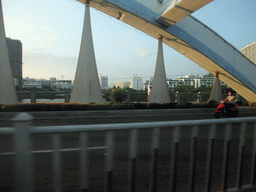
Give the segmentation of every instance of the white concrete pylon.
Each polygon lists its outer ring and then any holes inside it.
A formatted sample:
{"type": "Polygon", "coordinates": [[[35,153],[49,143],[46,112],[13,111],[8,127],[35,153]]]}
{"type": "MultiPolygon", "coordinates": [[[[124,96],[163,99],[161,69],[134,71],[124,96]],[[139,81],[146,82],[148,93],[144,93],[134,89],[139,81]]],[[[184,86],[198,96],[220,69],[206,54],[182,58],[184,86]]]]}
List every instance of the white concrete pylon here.
{"type": "Polygon", "coordinates": [[[8,51],[6,41],[4,25],[3,18],[2,5],[1,0],[0,1],[0,104],[14,104],[18,103],[15,87],[14,82],[14,80],[12,76],[11,66],[10,64],[8,51]]]}
{"type": "Polygon", "coordinates": [[[171,103],[169,91],[167,84],[166,74],[165,70],[163,54],[162,41],[162,35],[159,35],[158,48],[158,52],[155,70],[154,78],[153,80],[153,84],[150,97],[149,98],[149,103],[160,103],[158,104],[171,103]]]}
{"type": "Polygon", "coordinates": [[[90,15],[89,3],[86,3],[85,15],[84,22],[81,45],[79,56],[76,72],[74,84],[70,100],[71,103],[103,103],[103,99],[100,86],[97,69],[94,51],[92,36],[91,28],[90,15]]]}
{"type": "Polygon", "coordinates": [[[217,71],[215,78],[213,88],[210,96],[209,101],[214,101],[212,100],[217,101],[223,100],[222,99],[222,93],[220,85],[219,74],[217,71]]]}

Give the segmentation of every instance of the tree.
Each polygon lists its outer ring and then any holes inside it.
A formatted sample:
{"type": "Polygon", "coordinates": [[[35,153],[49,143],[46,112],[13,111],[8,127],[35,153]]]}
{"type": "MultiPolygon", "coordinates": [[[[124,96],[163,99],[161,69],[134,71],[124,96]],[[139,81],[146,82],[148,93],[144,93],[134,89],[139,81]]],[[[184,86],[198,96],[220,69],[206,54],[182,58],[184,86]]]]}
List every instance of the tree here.
{"type": "Polygon", "coordinates": [[[127,95],[127,91],[124,89],[122,89],[118,88],[117,90],[116,88],[114,92],[113,90],[110,94],[110,98],[111,102],[120,103],[124,102],[125,100],[126,102],[127,95]]]}
{"type": "Polygon", "coordinates": [[[183,93],[190,93],[194,92],[195,89],[194,86],[184,85],[180,85],[175,87],[174,88],[174,92],[178,92],[176,91],[183,93]]]}
{"type": "Polygon", "coordinates": [[[196,91],[194,92],[211,92],[213,87],[212,86],[208,87],[206,85],[202,85],[194,90],[196,91]]]}
{"type": "Polygon", "coordinates": [[[209,74],[202,76],[205,77],[214,77],[214,75],[210,73],[209,74]]]}

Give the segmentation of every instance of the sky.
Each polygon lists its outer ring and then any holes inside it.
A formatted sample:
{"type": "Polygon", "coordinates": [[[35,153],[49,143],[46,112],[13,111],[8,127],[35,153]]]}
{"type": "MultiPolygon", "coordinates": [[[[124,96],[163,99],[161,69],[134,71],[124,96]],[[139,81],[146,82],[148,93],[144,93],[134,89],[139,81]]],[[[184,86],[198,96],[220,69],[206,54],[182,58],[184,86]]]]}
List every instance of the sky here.
{"type": "MultiPolygon", "coordinates": [[[[52,77],[74,80],[80,46],[85,9],[85,5],[73,0],[1,0],[3,12],[6,37],[13,39],[18,39],[22,42],[23,48],[23,77],[39,79],[48,79],[52,77]]],[[[144,79],[148,79],[154,75],[157,53],[158,40],[116,19],[104,14],[97,10],[90,8],[94,48],[98,72],[98,74],[109,76],[109,87],[115,82],[126,81],[130,81],[131,77],[136,74],[144,79]]],[[[239,50],[244,47],[251,44],[256,41],[256,0],[215,0],[192,14],[196,18],[208,26],[225,39],[232,45],[239,50]]],[[[167,78],[174,78],[188,74],[198,74],[201,76],[209,73],[198,65],[170,47],[163,44],[164,56],[164,60],[167,78]]]]}

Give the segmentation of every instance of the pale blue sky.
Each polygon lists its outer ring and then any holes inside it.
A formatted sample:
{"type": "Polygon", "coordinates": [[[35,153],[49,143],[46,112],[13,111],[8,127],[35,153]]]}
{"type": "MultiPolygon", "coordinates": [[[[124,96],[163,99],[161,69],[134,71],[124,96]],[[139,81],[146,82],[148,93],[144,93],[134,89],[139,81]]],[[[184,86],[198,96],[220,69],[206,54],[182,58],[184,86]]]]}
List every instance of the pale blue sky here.
{"type": "MultiPolygon", "coordinates": [[[[15,39],[21,40],[23,47],[23,76],[33,78],[43,78],[48,79],[53,76],[60,80],[62,74],[65,79],[74,79],[79,50],[85,9],[84,5],[73,0],[2,0],[6,36],[15,39]]],[[[91,15],[92,30],[98,73],[109,77],[110,83],[121,81],[129,81],[133,74],[137,74],[144,79],[147,79],[154,74],[157,52],[157,40],[127,25],[92,8],[91,15]]],[[[216,0],[192,14],[196,18],[204,23],[225,39],[236,48],[240,49],[256,41],[256,0],[216,0]]],[[[196,74],[203,75],[208,73],[207,71],[166,45],[164,45],[164,55],[167,77],[172,78],[188,74],[196,74]]]]}

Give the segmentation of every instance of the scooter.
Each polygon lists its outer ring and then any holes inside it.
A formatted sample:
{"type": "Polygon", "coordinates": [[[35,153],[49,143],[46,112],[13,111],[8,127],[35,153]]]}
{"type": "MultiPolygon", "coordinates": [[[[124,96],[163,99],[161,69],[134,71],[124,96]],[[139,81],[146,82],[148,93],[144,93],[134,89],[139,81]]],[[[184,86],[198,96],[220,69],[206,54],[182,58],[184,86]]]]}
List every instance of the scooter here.
{"type": "Polygon", "coordinates": [[[232,117],[237,117],[238,114],[237,105],[238,104],[232,105],[228,108],[226,108],[227,103],[226,102],[225,100],[221,100],[221,102],[219,106],[217,108],[215,114],[215,118],[221,118],[221,116],[232,117]]]}

